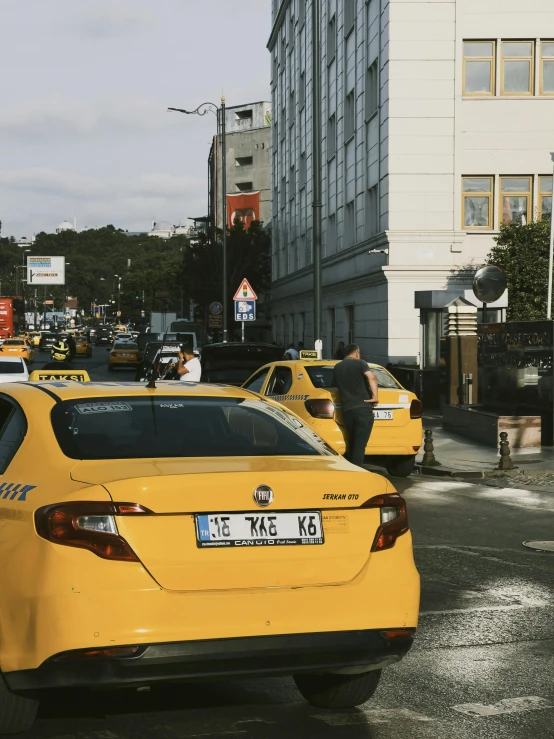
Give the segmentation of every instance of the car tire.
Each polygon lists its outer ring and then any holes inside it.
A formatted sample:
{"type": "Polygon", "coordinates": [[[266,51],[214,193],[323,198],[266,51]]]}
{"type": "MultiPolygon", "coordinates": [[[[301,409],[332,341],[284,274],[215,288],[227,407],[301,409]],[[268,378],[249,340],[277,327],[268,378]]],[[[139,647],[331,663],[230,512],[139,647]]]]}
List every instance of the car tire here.
{"type": "Polygon", "coordinates": [[[400,456],[389,457],[386,465],[387,469],[392,476],[403,477],[408,477],[414,470],[416,455],[404,455],[400,456]]]}
{"type": "Polygon", "coordinates": [[[39,705],[37,701],[19,696],[14,694],[9,691],[2,677],[0,677],[0,735],[4,735],[21,733],[30,729],[34,722],[39,705]]]}
{"type": "Polygon", "coordinates": [[[372,697],[378,686],[381,674],[381,669],[369,672],[354,675],[334,674],[303,674],[294,676],[295,683],[302,696],[312,705],[322,708],[333,709],[353,708],[363,704],[372,697]]]}

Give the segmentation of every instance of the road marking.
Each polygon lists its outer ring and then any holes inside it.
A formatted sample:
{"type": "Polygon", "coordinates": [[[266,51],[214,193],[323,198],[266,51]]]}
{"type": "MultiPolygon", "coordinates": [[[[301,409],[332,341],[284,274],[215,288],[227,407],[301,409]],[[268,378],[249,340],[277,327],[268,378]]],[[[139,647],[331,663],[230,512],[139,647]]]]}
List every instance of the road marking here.
{"type": "Polygon", "coordinates": [[[343,726],[364,724],[371,723],[393,723],[397,721],[404,721],[409,720],[423,722],[430,722],[436,720],[428,716],[403,708],[397,708],[395,709],[374,709],[360,710],[355,713],[332,713],[320,715],[314,715],[311,717],[320,720],[326,723],[330,726],[343,726]]]}
{"type": "Polygon", "coordinates": [[[488,705],[476,703],[469,703],[452,706],[452,709],[460,713],[476,717],[486,717],[537,710],[542,710],[554,708],[554,704],[543,698],[535,696],[527,696],[518,698],[504,699],[494,704],[488,705]]]}

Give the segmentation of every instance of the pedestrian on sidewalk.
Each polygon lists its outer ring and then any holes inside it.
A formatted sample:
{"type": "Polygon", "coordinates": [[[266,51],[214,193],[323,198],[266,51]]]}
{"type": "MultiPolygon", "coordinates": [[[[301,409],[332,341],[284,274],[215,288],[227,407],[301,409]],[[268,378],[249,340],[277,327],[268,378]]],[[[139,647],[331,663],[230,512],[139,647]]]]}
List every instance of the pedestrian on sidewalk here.
{"type": "Polygon", "coordinates": [[[334,385],[338,388],[342,401],[343,418],[346,431],[346,449],[345,458],[352,463],[363,467],[365,451],[374,423],[373,406],[378,403],[378,386],[376,377],[365,361],[361,359],[360,350],[356,344],[351,344],[345,347],[345,358],[334,367],[334,385]]]}

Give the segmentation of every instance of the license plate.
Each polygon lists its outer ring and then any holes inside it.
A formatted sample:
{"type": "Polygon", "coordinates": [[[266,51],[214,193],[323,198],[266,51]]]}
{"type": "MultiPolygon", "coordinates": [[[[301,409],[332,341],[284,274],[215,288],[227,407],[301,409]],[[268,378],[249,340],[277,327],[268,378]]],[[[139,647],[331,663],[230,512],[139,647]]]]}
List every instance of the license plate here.
{"type": "Polygon", "coordinates": [[[302,511],[300,512],[267,513],[249,512],[236,514],[216,513],[195,516],[198,548],[217,547],[278,546],[293,545],[320,545],[324,543],[321,515],[320,511],[302,511]]]}
{"type": "Polygon", "coordinates": [[[393,420],[393,411],[391,410],[375,410],[374,412],[374,416],[375,420],[393,420]]]}

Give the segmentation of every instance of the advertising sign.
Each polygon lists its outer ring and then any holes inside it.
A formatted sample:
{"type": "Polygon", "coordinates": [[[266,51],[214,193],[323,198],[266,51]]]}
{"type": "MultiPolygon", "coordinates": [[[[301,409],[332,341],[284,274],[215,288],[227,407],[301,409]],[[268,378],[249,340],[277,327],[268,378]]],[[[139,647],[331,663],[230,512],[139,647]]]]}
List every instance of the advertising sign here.
{"type": "Polygon", "coordinates": [[[29,286],[34,285],[65,285],[65,256],[42,257],[27,256],[27,282],[29,286]]]}

